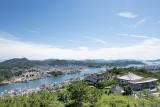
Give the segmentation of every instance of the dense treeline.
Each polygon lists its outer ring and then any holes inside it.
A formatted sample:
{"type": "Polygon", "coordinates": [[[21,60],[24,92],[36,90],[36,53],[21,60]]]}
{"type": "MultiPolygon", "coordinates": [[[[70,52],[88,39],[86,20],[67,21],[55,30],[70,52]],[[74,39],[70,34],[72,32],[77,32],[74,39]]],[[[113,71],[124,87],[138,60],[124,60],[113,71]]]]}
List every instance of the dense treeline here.
{"type": "Polygon", "coordinates": [[[8,69],[2,69],[1,67],[0,72],[0,82],[6,79],[10,79],[13,75],[11,71],[8,69]]]}
{"type": "Polygon", "coordinates": [[[60,71],[53,71],[48,73],[55,77],[62,75],[64,75],[64,73],[60,71]]]}

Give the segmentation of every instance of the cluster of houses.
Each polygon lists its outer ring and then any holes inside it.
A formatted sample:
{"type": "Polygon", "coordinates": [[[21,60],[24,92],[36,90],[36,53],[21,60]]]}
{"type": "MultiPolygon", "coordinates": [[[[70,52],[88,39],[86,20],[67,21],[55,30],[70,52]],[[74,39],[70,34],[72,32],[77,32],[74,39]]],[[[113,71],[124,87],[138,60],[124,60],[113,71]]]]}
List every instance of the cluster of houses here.
{"type": "MultiPolygon", "coordinates": [[[[150,91],[154,91],[153,92],[157,90],[157,83],[158,79],[152,78],[145,78],[137,75],[130,72],[128,74],[121,76],[117,76],[117,84],[114,84],[116,85],[112,87],[113,91],[117,93],[119,93],[123,92],[123,88],[119,86],[121,85],[119,84],[123,84],[123,83],[128,85],[131,89],[134,93],[135,91],[135,93],[143,90],[146,89],[150,91]]],[[[101,75],[97,74],[91,74],[93,75],[89,75],[86,79],[87,82],[88,80],[88,83],[92,84],[96,84],[97,82],[105,79],[109,80],[111,78],[109,77],[105,77],[101,75]]]]}
{"type": "Polygon", "coordinates": [[[28,70],[24,73],[18,77],[15,78],[14,82],[26,82],[31,80],[40,79],[42,76],[43,75],[45,74],[39,70],[33,69],[29,69],[31,70],[28,70]]]}

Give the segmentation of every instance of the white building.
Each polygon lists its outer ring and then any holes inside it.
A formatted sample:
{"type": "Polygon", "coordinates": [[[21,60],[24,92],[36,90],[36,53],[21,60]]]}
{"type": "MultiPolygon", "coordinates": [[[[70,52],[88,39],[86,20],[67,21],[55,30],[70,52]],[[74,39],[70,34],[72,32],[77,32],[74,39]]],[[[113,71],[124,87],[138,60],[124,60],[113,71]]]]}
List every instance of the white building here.
{"type": "Polygon", "coordinates": [[[122,83],[123,82],[128,84],[130,88],[134,91],[140,91],[144,89],[149,89],[151,91],[156,89],[156,87],[158,79],[152,78],[145,78],[134,74],[129,72],[127,75],[122,76],[118,77],[119,82],[122,83]]]}

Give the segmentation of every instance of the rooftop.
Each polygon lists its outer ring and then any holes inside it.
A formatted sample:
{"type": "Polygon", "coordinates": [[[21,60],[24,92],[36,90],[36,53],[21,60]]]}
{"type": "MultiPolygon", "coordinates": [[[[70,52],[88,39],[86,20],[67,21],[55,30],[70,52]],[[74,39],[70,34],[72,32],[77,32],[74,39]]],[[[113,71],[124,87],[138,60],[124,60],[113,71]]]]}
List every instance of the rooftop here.
{"type": "Polygon", "coordinates": [[[133,80],[139,80],[144,78],[145,77],[141,77],[130,72],[126,75],[118,77],[118,79],[130,81],[133,80]]]}
{"type": "Polygon", "coordinates": [[[159,79],[151,78],[144,78],[137,80],[132,80],[128,82],[134,84],[144,83],[157,81],[159,79]]]}

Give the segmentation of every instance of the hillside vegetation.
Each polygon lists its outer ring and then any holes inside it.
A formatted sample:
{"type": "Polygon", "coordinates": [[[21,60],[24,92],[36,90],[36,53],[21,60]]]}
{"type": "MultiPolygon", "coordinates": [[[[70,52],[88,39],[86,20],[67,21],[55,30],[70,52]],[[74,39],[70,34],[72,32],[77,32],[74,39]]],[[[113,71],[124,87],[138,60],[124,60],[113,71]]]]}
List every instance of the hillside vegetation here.
{"type": "Polygon", "coordinates": [[[144,70],[140,70],[133,68],[115,68],[101,75],[109,75],[114,77],[110,80],[101,81],[97,84],[100,84],[98,85],[93,86],[84,81],[76,81],[62,89],[60,89],[55,92],[49,92],[45,91],[22,96],[20,96],[13,98],[7,97],[3,99],[0,100],[0,106],[3,107],[160,107],[160,98],[152,95],[149,91],[145,90],[138,94],[137,93],[137,97],[134,96],[128,93],[129,94],[117,94],[113,93],[111,89],[107,87],[109,87],[113,86],[116,82],[115,78],[113,78],[117,75],[121,75],[124,74],[128,72],[133,72],[142,76],[150,76],[155,78],[155,77],[159,78],[160,77],[159,73],[154,73],[148,72],[144,70]]]}
{"type": "Polygon", "coordinates": [[[87,85],[83,82],[82,81],[78,81],[67,87],[63,89],[61,89],[56,92],[45,92],[33,93],[29,95],[20,96],[13,98],[9,98],[1,99],[0,102],[0,107],[159,107],[160,105],[160,98],[153,96],[150,94],[143,93],[137,100],[134,96],[127,96],[112,94],[106,94],[104,90],[93,87],[87,85]]]}

